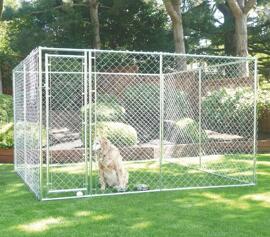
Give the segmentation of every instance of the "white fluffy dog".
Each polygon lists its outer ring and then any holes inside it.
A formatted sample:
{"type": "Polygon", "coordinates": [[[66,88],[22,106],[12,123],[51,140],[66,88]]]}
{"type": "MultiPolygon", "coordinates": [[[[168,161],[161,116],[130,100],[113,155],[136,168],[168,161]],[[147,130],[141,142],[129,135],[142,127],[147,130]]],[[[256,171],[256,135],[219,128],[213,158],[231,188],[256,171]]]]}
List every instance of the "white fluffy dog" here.
{"type": "Polygon", "coordinates": [[[120,153],[118,148],[111,143],[107,138],[101,138],[99,139],[95,139],[93,146],[93,151],[97,154],[97,158],[99,170],[99,179],[101,187],[101,190],[105,190],[106,186],[112,187],[120,191],[124,191],[127,189],[128,179],[128,173],[124,166],[120,153]]]}

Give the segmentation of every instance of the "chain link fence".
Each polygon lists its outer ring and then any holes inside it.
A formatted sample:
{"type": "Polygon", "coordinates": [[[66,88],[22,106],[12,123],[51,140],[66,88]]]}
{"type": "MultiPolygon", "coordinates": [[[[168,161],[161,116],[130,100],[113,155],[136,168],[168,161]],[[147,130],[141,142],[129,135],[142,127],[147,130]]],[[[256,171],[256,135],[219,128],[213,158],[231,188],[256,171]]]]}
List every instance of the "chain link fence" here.
{"type": "Polygon", "coordinates": [[[255,171],[256,159],[256,96],[257,86],[256,73],[257,67],[255,58],[229,57],[163,53],[45,48],[38,47],[13,70],[15,137],[15,168],[17,172],[38,198],[43,200],[154,191],[214,187],[255,185],[256,181],[255,171]]]}
{"type": "Polygon", "coordinates": [[[39,53],[37,49],[31,52],[13,71],[14,109],[14,146],[15,170],[28,186],[35,194],[39,198],[41,198],[41,185],[40,181],[41,169],[41,164],[40,160],[41,156],[40,137],[41,129],[40,119],[42,115],[41,113],[40,100],[41,87],[39,81],[39,53]]]}

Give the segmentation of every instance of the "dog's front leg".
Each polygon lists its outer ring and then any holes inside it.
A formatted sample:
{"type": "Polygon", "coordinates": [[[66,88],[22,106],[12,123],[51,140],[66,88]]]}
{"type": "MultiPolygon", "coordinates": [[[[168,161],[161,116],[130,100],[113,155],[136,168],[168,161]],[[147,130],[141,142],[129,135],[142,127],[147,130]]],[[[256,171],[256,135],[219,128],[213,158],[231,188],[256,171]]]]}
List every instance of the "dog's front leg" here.
{"type": "Polygon", "coordinates": [[[103,191],[105,190],[106,186],[106,184],[104,175],[103,166],[102,168],[99,164],[99,180],[101,187],[100,189],[103,191]]]}
{"type": "Polygon", "coordinates": [[[116,173],[118,181],[118,188],[117,186],[118,191],[125,191],[126,187],[125,188],[125,183],[123,177],[123,172],[124,174],[123,168],[119,165],[117,165],[116,168],[116,173]]]}

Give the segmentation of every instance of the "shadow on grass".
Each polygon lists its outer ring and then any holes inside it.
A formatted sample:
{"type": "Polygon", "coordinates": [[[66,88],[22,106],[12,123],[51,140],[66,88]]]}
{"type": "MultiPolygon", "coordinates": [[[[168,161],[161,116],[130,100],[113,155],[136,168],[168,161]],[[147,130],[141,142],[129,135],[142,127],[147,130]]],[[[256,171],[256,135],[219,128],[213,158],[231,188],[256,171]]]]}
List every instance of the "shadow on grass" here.
{"type": "Polygon", "coordinates": [[[38,202],[22,183],[13,171],[13,167],[8,165],[0,165],[0,186],[2,195],[0,197],[1,210],[0,215],[0,236],[76,236],[174,236],[203,236],[210,237],[222,236],[257,237],[269,235],[270,199],[270,161],[266,156],[259,156],[258,167],[258,185],[254,187],[247,187],[201,190],[167,192],[107,197],[99,197],[92,199],[69,200],[46,202],[38,202]]]}

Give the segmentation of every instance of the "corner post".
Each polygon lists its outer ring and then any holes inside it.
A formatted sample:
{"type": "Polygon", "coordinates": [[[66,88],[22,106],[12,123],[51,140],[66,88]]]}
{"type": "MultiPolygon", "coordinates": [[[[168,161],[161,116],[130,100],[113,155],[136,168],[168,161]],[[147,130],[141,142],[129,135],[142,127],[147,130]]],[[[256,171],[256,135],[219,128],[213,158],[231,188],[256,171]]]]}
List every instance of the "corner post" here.
{"type": "Polygon", "coordinates": [[[201,169],[202,167],[202,75],[201,68],[200,66],[198,74],[199,78],[199,165],[201,169]]]}
{"type": "Polygon", "coordinates": [[[26,121],[27,117],[26,119],[26,66],[24,61],[23,64],[23,107],[24,125],[24,150],[23,148],[24,154],[24,179],[27,184],[27,160],[26,143],[26,131],[27,133],[26,121]]]}
{"type": "Polygon", "coordinates": [[[49,145],[50,147],[49,140],[49,98],[50,100],[49,95],[49,65],[48,55],[46,52],[45,57],[45,94],[46,112],[46,178],[46,187],[47,192],[49,190],[50,180],[51,182],[49,175],[49,167],[50,163],[49,158],[50,160],[49,149],[49,145]]]}
{"type": "Polygon", "coordinates": [[[257,58],[255,58],[254,63],[254,116],[254,125],[253,131],[254,129],[253,140],[253,183],[255,184],[257,183],[256,170],[256,163],[257,145],[257,96],[258,96],[257,92],[258,86],[257,69],[257,58]]]}
{"type": "Polygon", "coordinates": [[[162,162],[164,154],[164,140],[163,142],[164,134],[164,83],[163,64],[163,55],[164,54],[160,53],[159,58],[159,69],[160,87],[160,155],[159,159],[160,173],[160,190],[162,190],[162,162]]]}
{"type": "Polygon", "coordinates": [[[88,105],[88,95],[87,91],[88,83],[87,78],[88,80],[87,69],[87,57],[88,53],[87,50],[84,50],[84,54],[82,71],[83,75],[83,96],[84,106],[83,123],[84,145],[84,153],[85,171],[85,182],[84,187],[87,189],[87,195],[89,191],[88,187],[89,183],[89,179],[88,160],[88,146],[87,142],[88,132],[87,133],[88,126],[87,103],[88,105]]]}
{"type": "MultiPolygon", "coordinates": [[[[87,131],[87,134],[88,132],[87,137],[89,136],[88,143],[85,145],[88,147],[89,151],[89,157],[88,174],[89,190],[89,194],[92,195],[93,190],[93,186],[92,181],[93,183],[92,172],[92,168],[93,170],[92,163],[93,159],[92,158],[92,86],[93,88],[92,81],[92,52],[93,54],[92,50],[89,50],[88,55],[88,78],[89,82],[88,85],[89,101],[88,99],[89,107],[89,112],[87,116],[89,117],[89,121],[88,121],[86,133],[87,131]]],[[[94,107],[94,112],[96,112],[95,108],[94,107]]]]}
{"type": "Polygon", "coordinates": [[[39,179],[40,191],[40,195],[39,199],[42,200],[43,196],[43,172],[42,174],[43,166],[43,160],[42,141],[42,114],[43,116],[42,109],[42,92],[43,88],[42,81],[42,50],[40,46],[38,49],[38,76],[39,84],[38,82],[39,98],[39,154],[40,162],[39,160],[40,166],[40,171],[39,169],[40,175],[39,179]]]}
{"type": "Polygon", "coordinates": [[[16,81],[15,83],[16,78],[15,78],[16,73],[13,69],[12,74],[12,80],[13,96],[13,116],[14,126],[13,124],[14,128],[13,138],[14,144],[14,170],[17,171],[17,157],[16,155],[17,151],[16,144],[16,81]]]}

